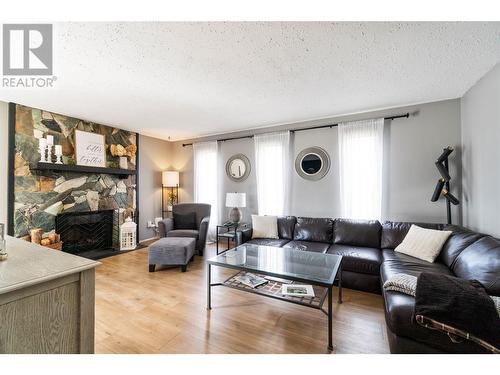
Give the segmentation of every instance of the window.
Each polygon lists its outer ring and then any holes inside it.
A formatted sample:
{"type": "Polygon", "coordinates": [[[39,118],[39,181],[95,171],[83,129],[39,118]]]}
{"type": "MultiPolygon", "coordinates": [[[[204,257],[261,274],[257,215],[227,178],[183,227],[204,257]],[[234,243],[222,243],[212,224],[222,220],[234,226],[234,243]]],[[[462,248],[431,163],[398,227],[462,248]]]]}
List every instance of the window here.
{"type": "Polygon", "coordinates": [[[208,241],[215,241],[215,232],[216,226],[219,222],[218,213],[218,143],[215,141],[213,142],[193,143],[194,159],[194,198],[196,203],[206,203],[211,205],[211,214],[208,235],[208,241]]]}
{"type": "Polygon", "coordinates": [[[254,136],[257,189],[258,208],[259,215],[282,215],[287,213],[290,199],[289,186],[290,167],[289,163],[290,153],[290,132],[284,132],[258,135],[254,136]]]}
{"type": "Polygon", "coordinates": [[[341,214],[343,218],[362,219],[380,219],[382,204],[382,176],[383,154],[383,134],[384,118],[379,119],[342,123],[338,127],[339,160],[340,172],[340,192],[341,214]]]}

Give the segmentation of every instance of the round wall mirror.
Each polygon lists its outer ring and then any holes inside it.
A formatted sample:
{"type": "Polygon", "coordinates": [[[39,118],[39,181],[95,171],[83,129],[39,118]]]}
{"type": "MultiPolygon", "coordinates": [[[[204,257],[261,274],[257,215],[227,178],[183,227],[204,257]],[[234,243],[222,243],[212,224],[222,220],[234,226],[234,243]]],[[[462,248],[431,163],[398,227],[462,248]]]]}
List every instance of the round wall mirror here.
{"type": "Polygon", "coordinates": [[[299,153],[295,161],[295,168],[297,172],[302,178],[313,181],[316,181],[321,179],[327,174],[330,167],[330,159],[328,153],[320,147],[311,147],[303,150],[299,153]]]}
{"type": "Polygon", "coordinates": [[[305,154],[301,161],[301,168],[303,172],[309,175],[314,175],[318,173],[321,169],[323,164],[322,160],[320,156],[314,153],[305,154]]]}
{"type": "Polygon", "coordinates": [[[249,159],[245,155],[241,154],[237,154],[228,159],[226,166],[226,173],[229,178],[234,181],[237,182],[243,181],[249,176],[251,167],[249,159]]]}

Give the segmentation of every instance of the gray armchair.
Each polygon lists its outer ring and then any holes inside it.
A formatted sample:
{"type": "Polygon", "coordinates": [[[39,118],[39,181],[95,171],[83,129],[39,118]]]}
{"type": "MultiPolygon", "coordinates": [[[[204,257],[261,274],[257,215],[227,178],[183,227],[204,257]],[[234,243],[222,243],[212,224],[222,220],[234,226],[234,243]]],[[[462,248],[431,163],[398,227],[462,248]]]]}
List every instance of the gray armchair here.
{"type": "Polygon", "coordinates": [[[196,245],[195,249],[201,257],[205,248],[209,222],[211,211],[211,205],[199,203],[183,203],[181,204],[177,204],[173,206],[173,218],[167,218],[159,222],[159,233],[160,237],[188,237],[196,239],[196,245]],[[195,215],[195,222],[190,229],[186,228],[180,229],[176,229],[176,227],[174,219],[176,215],[188,215],[194,213],[195,215]]]}

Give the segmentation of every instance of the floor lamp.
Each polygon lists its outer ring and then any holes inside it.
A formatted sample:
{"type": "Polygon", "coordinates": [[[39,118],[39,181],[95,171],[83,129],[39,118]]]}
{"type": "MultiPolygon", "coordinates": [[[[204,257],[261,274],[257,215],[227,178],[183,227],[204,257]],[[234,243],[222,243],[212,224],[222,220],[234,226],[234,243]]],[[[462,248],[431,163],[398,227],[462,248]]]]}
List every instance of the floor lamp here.
{"type": "Polygon", "coordinates": [[[451,211],[451,204],[456,205],[460,203],[458,199],[450,192],[450,182],[451,178],[449,172],[449,164],[448,160],[449,156],[454,150],[455,149],[451,146],[444,148],[442,153],[439,157],[435,163],[435,165],[439,172],[441,176],[436,185],[431,200],[432,202],[436,202],[442,194],[446,198],[447,221],[448,224],[452,224],[451,211]]]}
{"type": "Polygon", "coordinates": [[[179,171],[163,171],[162,174],[162,217],[165,218],[165,213],[171,212],[173,207],[174,203],[178,203],[178,199],[179,193],[178,195],[179,181],[179,171]],[[167,189],[168,193],[167,209],[165,211],[165,201],[164,197],[165,189],[167,189]]]}

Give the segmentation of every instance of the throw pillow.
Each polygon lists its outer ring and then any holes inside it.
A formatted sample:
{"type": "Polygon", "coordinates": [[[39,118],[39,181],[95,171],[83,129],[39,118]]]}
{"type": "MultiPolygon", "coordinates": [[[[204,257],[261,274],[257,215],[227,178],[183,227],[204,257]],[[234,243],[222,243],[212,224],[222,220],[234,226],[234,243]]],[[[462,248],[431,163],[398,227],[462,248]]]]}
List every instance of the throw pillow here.
{"type": "Polygon", "coordinates": [[[174,229],[187,229],[192,230],[197,229],[196,220],[196,215],[194,212],[188,213],[182,213],[184,214],[174,212],[173,214],[174,224],[174,229]]]}
{"type": "Polygon", "coordinates": [[[252,239],[259,238],[279,239],[278,233],[277,216],[264,216],[252,215],[252,239]]]}
{"type": "Polygon", "coordinates": [[[396,247],[395,251],[421,259],[432,263],[440,253],[443,246],[447,239],[451,235],[452,231],[444,231],[422,228],[415,225],[412,225],[402,243],[396,247]]]}

